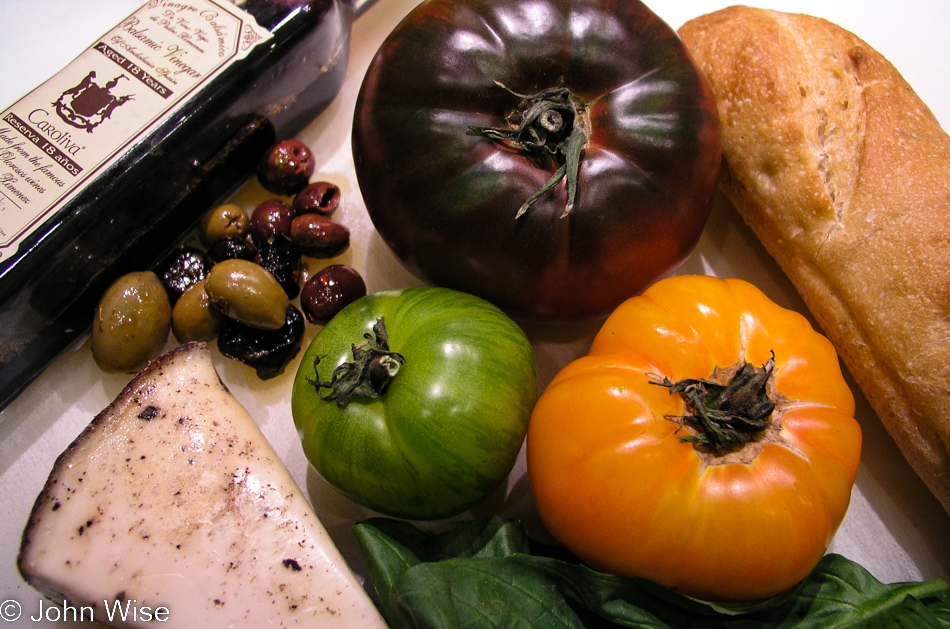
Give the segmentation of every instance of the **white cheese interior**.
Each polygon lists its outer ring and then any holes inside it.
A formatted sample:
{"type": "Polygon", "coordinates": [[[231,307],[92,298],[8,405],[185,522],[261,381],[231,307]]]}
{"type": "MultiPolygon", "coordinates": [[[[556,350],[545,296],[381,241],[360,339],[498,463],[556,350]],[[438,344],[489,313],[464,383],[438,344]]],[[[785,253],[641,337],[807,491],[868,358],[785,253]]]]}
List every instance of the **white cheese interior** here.
{"type": "Polygon", "coordinates": [[[344,561],[309,504],[248,413],[220,381],[205,344],[190,344],[169,352],[136,377],[110,407],[103,411],[59,458],[35,506],[24,535],[19,562],[22,575],[56,605],[94,606],[95,620],[119,626],[137,626],[154,623],[108,620],[117,600],[129,610],[166,608],[165,627],[386,627],[373,604],[344,561]]]}

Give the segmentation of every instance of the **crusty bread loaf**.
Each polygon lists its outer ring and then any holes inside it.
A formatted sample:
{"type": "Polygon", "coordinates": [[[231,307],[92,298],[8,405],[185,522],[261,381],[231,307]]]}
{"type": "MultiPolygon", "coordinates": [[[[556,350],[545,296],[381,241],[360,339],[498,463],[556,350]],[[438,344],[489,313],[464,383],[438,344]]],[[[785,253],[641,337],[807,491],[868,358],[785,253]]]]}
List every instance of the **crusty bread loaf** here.
{"type": "Polygon", "coordinates": [[[791,280],[907,459],[950,513],[950,193],[950,140],[930,111],[888,61],[858,37],[823,19],[744,7],[733,7],[686,22],[679,33],[712,83],[722,122],[724,161],[720,187],[791,280]]]}

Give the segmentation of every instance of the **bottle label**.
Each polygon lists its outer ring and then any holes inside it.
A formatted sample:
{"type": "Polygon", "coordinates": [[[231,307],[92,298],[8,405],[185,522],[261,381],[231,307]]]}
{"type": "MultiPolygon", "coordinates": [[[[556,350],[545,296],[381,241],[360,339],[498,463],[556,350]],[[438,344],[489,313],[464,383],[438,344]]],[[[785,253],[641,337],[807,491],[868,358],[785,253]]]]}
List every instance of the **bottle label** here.
{"type": "Polygon", "coordinates": [[[57,74],[10,107],[0,115],[0,262],[14,255],[20,242],[64,203],[150,131],[170,117],[206,83],[273,35],[228,0],[151,0],[112,29],[57,74]]]}

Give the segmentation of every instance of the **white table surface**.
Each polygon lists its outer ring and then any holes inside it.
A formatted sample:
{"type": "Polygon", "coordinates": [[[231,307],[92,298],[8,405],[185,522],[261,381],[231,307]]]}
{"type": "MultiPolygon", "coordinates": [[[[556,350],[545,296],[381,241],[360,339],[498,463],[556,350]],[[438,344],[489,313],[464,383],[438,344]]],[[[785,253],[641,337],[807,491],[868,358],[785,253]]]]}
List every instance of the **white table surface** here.
{"type": "MultiPolygon", "coordinates": [[[[26,612],[17,627],[67,627],[69,623],[28,622],[27,614],[38,609],[38,596],[18,575],[15,563],[20,537],[30,509],[57,455],[73,440],[85,425],[120,392],[130,377],[101,374],[94,364],[86,341],[59,358],[41,378],[0,415],[0,545],[0,601],[16,600],[26,612]]],[[[865,440],[861,467],[848,514],[830,549],[862,564],[881,581],[890,582],[950,577],[950,518],[912,471],[853,382],[865,440]]],[[[418,0],[379,0],[354,26],[350,64],[344,87],[334,104],[299,135],[315,150],[319,166],[315,178],[337,182],[345,196],[338,218],[352,230],[353,246],[339,259],[361,271],[371,291],[419,284],[389,252],[374,231],[357,189],[349,144],[352,110],[365,69],[380,42],[418,0]]],[[[749,0],[752,5],[823,16],[855,32],[891,60],[948,129],[950,124],[950,87],[942,65],[950,55],[946,26],[950,21],[950,3],[943,0],[906,0],[900,3],[880,0],[749,0]]],[[[5,107],[50,75],[140,4],[139,0],[0,0],[3,52],[0,56],[0,107],[5,107]]],[[[277,379],[260,383],[248,368],[215,354],[215,362],[222,379],[251,413],[312,502],[314,508],[356,572],[363,575],[365,567],[350,526],[374,514],[335,494],[308,466],[293,427],[289,405],[290,388],[298,359],[277,379]]],[[[752,281],[780,304],[808,314],[790,283],[726,202],[715,209],[699,246],[678,272],[740,277],[752,281]]],[[[597,325],[584,325],[555,330],[529,329],[539,363],[542,387],[565,363],[585,353],[597,325]]],[[[506,488],[473,512],[475,516],[493,513],[522,518],[530,531],[543,538],[525,482],[523,452],[506,488]]],[[[712,0],[654,0],[647,3],[674,28],[691,18],[731,4],[712,0]]],[[[238,200],[252,203],[262,194],[253,182],[238,194],[238,200]]]]}

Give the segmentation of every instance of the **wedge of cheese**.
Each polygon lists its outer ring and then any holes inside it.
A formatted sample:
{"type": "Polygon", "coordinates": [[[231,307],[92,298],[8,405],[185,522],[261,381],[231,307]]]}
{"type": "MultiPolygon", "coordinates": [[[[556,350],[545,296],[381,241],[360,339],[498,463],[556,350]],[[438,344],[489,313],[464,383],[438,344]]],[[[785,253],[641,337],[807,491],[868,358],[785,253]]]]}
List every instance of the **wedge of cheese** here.
{"type": "Polygon", "coordinates": [[[92,610],[96,621],[119,626],[156,626],[148,618],[166,627],[337,627],[350,629],[386,626],[311,508],[249,414],[218,379],[207,345],[195,342],[170,351],[146,367],[59,457],[25,527],[18,563],[22,576],[56,605],[66,601],[79,609],[92,610]]]}

